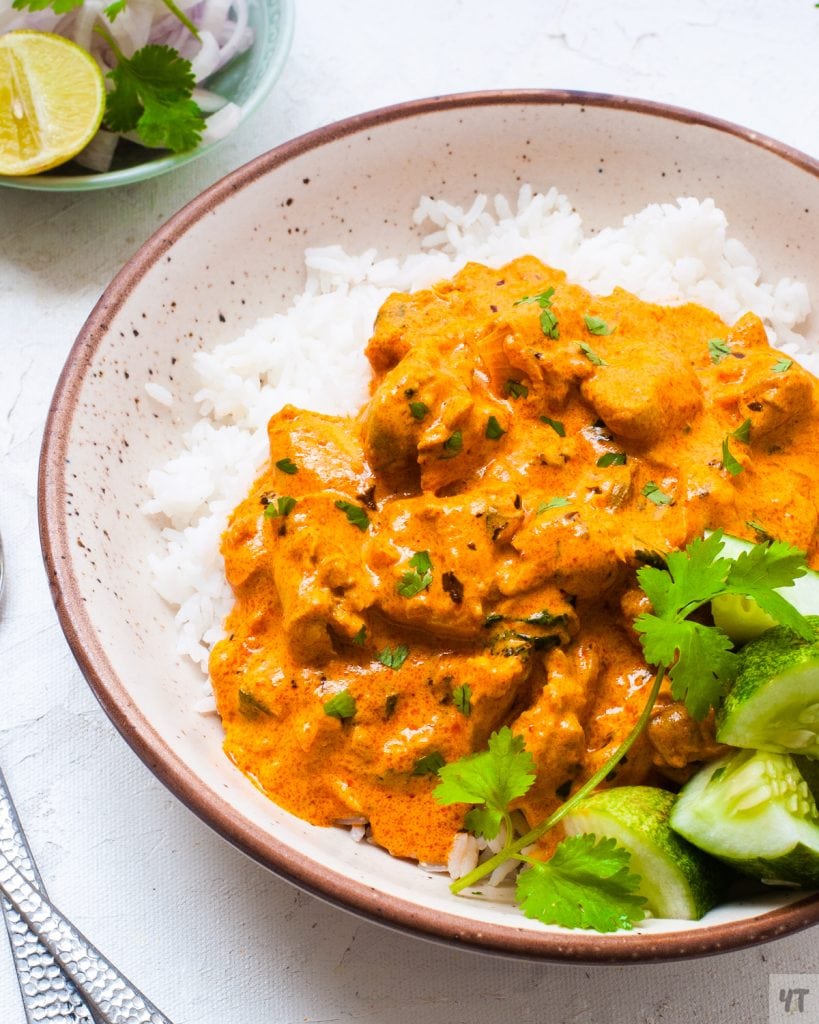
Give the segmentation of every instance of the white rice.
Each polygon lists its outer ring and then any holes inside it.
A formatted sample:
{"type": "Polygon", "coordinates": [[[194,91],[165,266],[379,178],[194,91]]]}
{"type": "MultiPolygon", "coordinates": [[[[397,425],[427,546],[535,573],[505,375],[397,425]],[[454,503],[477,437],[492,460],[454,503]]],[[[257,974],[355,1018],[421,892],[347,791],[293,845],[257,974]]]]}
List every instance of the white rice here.
{"type": "MultiPolygon", "coordinates": [[[[542,195],[524,185],[514,203],[503,196],[478,196],[468,210],[425,196],[414,213],[415,225],[431,227],[417,251],[401,259],[379,259],[375,249],[351,256],[338,245],[305,251],[306,287],[286,313],[264,319],[235,341],[192,356],[201,386],[196,398],[201,419],[180,441],[180,454],[148,475],[151,497],[144,509],[164,523],[151,566],[157,591],[177,610],[178,650],[199,664],[206,676],[209,649],[222,634],[222,624],[232,602],[219,551],[219,540],[231,510],[244,497],[268,456],[266,425],[270,416],[287,403],[327,413],[354,413],[367,398],[369,369],[363,353],[378,308],[392,291],[413,291],[455,274],[468,260],[499,266],[527,252],[567,272],[568,278],[601,295],[620,285],[648,301],[673,304],[692,300],[712,309],[730,324],[750,309],[763,319],[774,344],[819,374],[819,357],[794,330],[811,312],[806,285],[790,279],[763,282],[757,262],[739,240],[729,237],[726,217],[710,199],[681,198],[675,204],[653,205],[613,226],[587,237],[568,199],[553,189],[542,195]]],[[[146,391],[162,407],[172,407],[175,397],[161,385],[146,384],[146,391]]],[[[198,710],[213,711],[212,697],[204,695],[198,710]]]]}

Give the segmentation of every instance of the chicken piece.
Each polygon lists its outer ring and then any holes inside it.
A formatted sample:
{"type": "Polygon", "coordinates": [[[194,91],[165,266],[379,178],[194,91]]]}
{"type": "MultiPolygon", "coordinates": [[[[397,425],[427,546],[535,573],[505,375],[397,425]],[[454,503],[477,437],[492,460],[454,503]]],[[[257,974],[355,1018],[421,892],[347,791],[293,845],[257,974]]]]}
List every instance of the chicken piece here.
{"type": "Polygon", "coordinates": [[[537,820],[561,799],[558,791],[570,786],[582,767],[586,751],[586,739],[583,723],[601,665],[598,644],[580,642],[567,649],[556,649],[548,655],[546,663],[546,681],[532,706],[522,713],[512,724],[513,733],[522,737],[535,762],[537,773],[535,784],[519,803],[530,821],[537,820]]]}
{"type": "Polygon", "coordinates": [[[496,530],[508,530],[518,512],[512,507],[498,509],[481,496],[468,500],[459,497],[437,498],[423,496],[391,501],[383,512],[379,530],[368,539],[364,553],[367,566],[376,580],[374,602],[390,620],[432,632],[437,636],[466,639],[481,636],[486,612],[485,603],[493,591],[493,572],[496,530]],[[429,567],[417,557],[420,552],[429,560],[429,567]],[[496,513],[498,520],[488,518],[496,513]]]}
{"type": "Polygon", "coordinates": [[[658,347],[653,342],[623,341],[618,343],[616,355],[581,385],[581,392],[612,433],[624,439],[642,445],[649,445],[690,423],[702,409],[702,391],[699,382],[690,367],[679,354],[658,347]]]}
{"type": "Polygon", "coordinates": [[[326,488],[337,489],[353,495],[365,492],[374,483],[371,471],[365,462],[363,449],[353,420],[299,409],[287,404],[269,420],[268,433],[271,456],[271,468],[264,487],[270,491],[296,496],[326,488]],[[287,473],[275,464],[289,458],[296,468],[296,473],[287,473]]]}
{"type": "Polygon", "coordinates": [[[549,580],[570,594],[583,597],[599,596],[620,578],[625,569],[621,540],[611,535],[607,513],[584,507],[580,512],[575,501],[565,505],[558,505],[532,513],[510,541],[518,556],[507,560],[498,574],[498,587],[504,595],[511,595],[530,590],[549,580]]]}
{"type": "Polygon", "coordinates": [[[716,741],[713,711],[701,721],[693,719],[682,702],[672,700],[668,694],[661,694],[656,703],[647,728],[647,734],[652,750],[652,763],[664,774],[675,782],[681,783],[687,780],[701,761],[715,759],[728,749],[716,741]]]}
{"type": "MultiPolygon", "coordinates": [[[[386,714],[384,700],[380,695],[376,707],[368,709],[366,702],[360,702],[350,739],[351,747],[367,767],[367,772],[377,779],[392,773],[411,774],[419,759],[435,751],[448,762],[485,747],[490,733],[501,725],[529,675],[530,665],[523,659],[487,654],[438,654],[428,649],[414,648],[398,674],[383,668],[384,684],[391,698],[390,711],[386,714]]],[[[368,693],[378,689],[376,680],[368,693]]]]}
{"type": "Polygon", "coordinates": [[[361,573],[363,533],[347,521],[344,513],[337,508],[336,501],[350,501],[342,492],[325,491],[301,498],[289,514],[265,520],[275,542],[268,542],[273,577],[282,608],[282,626],[294,656],[309,664],[319,664],[334,656],[333,633],[351,640],[365,624],[361,614],[372,602],[373,596],[368,575],[361,573]]]}

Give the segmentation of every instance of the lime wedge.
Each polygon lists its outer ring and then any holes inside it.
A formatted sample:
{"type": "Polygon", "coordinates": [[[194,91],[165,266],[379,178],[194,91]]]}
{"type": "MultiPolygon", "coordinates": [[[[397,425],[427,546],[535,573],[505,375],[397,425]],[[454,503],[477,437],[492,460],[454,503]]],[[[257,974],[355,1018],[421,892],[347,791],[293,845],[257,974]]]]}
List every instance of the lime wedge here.
{"type": "Polygon", "coordinates": [[[646,899],[648,907],[655,917],[688,920],[699,919],[716,904],[725,889],[727,874],[721,865],[687,842],[670,827],[669,819],[676,797],[668,791],[646,786],[627,786],[598,791],[578,804],[563,820],[567,834],[589,833],[612,837],[632,855],[630,869],[641,877],[639,891],[646,899]]]}
{"type": "Polygon", "coordinates": [[[36,174],[65,162],[85,147],[97,132],[104,113],[106,94],[102,71],[92,56],[72,41],[50,33],[31,30],[19,30],[0,36],[0,174],[19,176],[36,174]]]}

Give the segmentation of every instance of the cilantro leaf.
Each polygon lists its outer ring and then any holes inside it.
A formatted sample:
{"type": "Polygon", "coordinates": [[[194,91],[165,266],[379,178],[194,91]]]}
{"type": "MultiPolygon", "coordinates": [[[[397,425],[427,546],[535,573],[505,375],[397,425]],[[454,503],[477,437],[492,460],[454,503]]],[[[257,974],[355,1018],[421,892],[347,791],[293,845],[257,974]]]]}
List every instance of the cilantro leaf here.
{"type": "Polygon", "coordinates": [[[434,797],[440,804],[465,803],[483,805],[481,814],[468,816],[468,826],[476,828],[479,833],[490,839],[497,836],[501,823],[511,801],[527,792],[535,780],[535,765],[531,754],[525,750],[523,738],[513,734],[509,727],[505,726],[490,736],[487,750],[461,759],[442,768],[439,772],[441,782],[434,791],[434,797]]]}
{"type": "Polygon", "coordinates": [[[296,499],[291,496],[284,495],[268,501],[264,511],[264,517],[267,518],[287,517],[296,505],[298,503],[296,499]]]}
{"type": "Polygon", "coordinates": [[[367,530],[370,524],[370,520],[368,514],[361,506],[342,500],[338,500],[334,502],[335,507],[344,512],[349,523],[363,532],[367,530]]]}
{"type": "Polygon", "coordinates": [[[566,437],[565,426],[563,422],[553,419],[544,415],[539,417],[541,422],[545,423],[553,429],[558,436],[562,437],[566,437]]]}
{"type": "Polygon", "coordinates": [[[727,436],[723,439],[722,446],[721,465],[731,476],[737,476],[745,470],[742,464],[738,461],[730,450],[729,445],[729,437],[727,436]]]}
{"type": "Polygon", "coordinates": [[[421,551],[415,553],[408,561],[412,571],[404,571],[397,585],[397,592],[404,597],[413,597],[430,586],[433,578],[432,565],[428,551],[421,551]]]}
{"type": "Polygon", "coordinates": [[[731,436],[746,444],[750,442],[751,422],[750,418],[746,418],[741,425],[731,432],[731,436]]]}
{"type": "Polygon", "coordinates": [[[356,714],[356,702],[354,697],[346,689],[337,693],[326,702],[324,703],[323,708],[326,715],[337,718],[341,720],[350,719],[356,714]]]}
{"type": "Polygon", "coordinates": [[[645,899],[637,893],[641,879],[629,871],[630,855],[611,838],[603,837],[598,841],[595,835],[569,836],[558,845],[552,858],[545,862],[534,862],[519,875],[516,888],[518,900],[526,916],[546,923],[572,928],[590,928],[603,933],[628,928],[645,917],[645,899]]]}
{"type": "Polygon", "coordinates": [[[420,401],[410,401],[409,406],[410,412],[413,418],[418,421],[422,421],[428,413],[429,409],[427,405],[420,401]]]}
{"type": "Polygon", "coordinates": [[[672,503],[672,497],[663,492],[657,484],[653,481],[648,481],[641,490],[641,494],[646,497],[655,504],[659,506],[663,506],[672,503]]]}
{"type": "Polygon", "coordinates": [[[117,132],[137,131],[146,144],[179,152],[194,148],[199,142],[204,125],[202,113],[191,97],[195,82],[190,62],[169,46],[149,44],[136,51],[130,59],[125,56],[107,32],[102,31],[117,56],[117,65],[107,74],[115,86],[107,95],[105,123],[110,130],[117,132]]]}
{"type": "Polygon", "coordinates": [[[529,390],[527,386],[520,381],[509,378],[504,385],[504,393],[514,399],[522,397],[528,397],[529,390]]]}
{"type": "Polygon", "coordinates": [[[716,531],[705,538],[696,538],[682,551],[669,552],[666,556],[666,569],[660,569],[646,565],[637,571],[638,582],[651,602],[656,615],[666,618],[673,618],[679,612],[683,616],[719,594],[723,588],[730,564],[730,560],[718,557],[724,546],[721,531],[716,531]]]}
{"type": "Polygon", "coordinates": [[[298,467],[288,456],[279,460],[275,463],[276,467],[281,471],[289,475],[295,475],[298,471],[298,467]]]}
{"type": "Polygon", "coordinates": [[[733,651],[732,640],[720,629],[689,620],[679,622],[671,621],[649,614],[643,614],[634,622],[634,628],[640,633],[646,659],[652,664],[670,666],[668,670],[673,697],[684,702],[693,718],[701,720],[717,702],[724,687],[733,682],[737,669],[737,656],[733,651]]]}
{"type": "Polygon", "coordinates": [[[584,320],[587,330],[592,334],[598,336],[605,336],[613,333],[614,329],[604,320],[596,316],[586,315],[584,320]]]}
{"type": "Polygon", "coordinates": [[[463,447],[463,438],[461,430],[455,430],[447,440],[443,442],[443,448],[447,454],[444,458],[451,458],[460,453],[463,447]]]}
{"type": "Polygon", "coordinates": [[[454,706],[466,717],[470,717],[472,710],[472,705],[471,701],[472,691],[469,684],[463,684],[454,689],[452,695],[454,706]]]}
{"type": "Polygon", "coordinates": [[[490,415],[488,419],[485,431],[485,438],[493,440],[499,440],[506,432],[501,426],[495,415],[490,415]]]}
{"type": "Polygon", "coordinates": [[[103,9],[107,18],[113,23],[118,15],[124,11],[128,0],[115,0],[103,9]]]}
{"type": "Polygon", "coordinates": [[[708,341],[708,348],[710,357],[713,364],[718,365],[724,359],[732,354],[730,349],[726,340],[718,338],[713,338],[708,341]]]}
{"type": "Polygon", "coordinates": [[[12,7],[16,10],[29,10],[33,12],[44,10],[50,7],[57,14],[65,14],[81,6],[84,0],[13,0],[12,7]]]}
{"type": "Polygon", "coordinates": [[[623,452],[608,452],[599,457],[596,463],[597,467],[606,468],[613,465],[625,465],[627,462],[627,455],[623,452]]]}
{"type": "Polygon", "coordinates": [[[563,507],[568,505],[571,503],[569,497],[556,497],[544,502],[540,503],[535,511],[535,515],[537,516],[553,508],[563,507]]]}
{"type": "Polygon", "coordinates": [[[414,776],[430,774],[431,775],[438,774],[445,766],[445,760],[439,751],[434,751],[416,760],[412,773],[414,776]]]}
{"type": "Polygon", "coordinates": [[[787,357],[783,357],[776,362],[772,367],[772,371],[778,373],[783,373],[788,371],[791,366],[793,361],[787,357]]]}
{"type": "Polygon", "coordinates": [[[794,585],[794,580],[804,575],[807,570],[804,553],[782,541],[773,541],[767,544],[757,545],[746,552],[742,552],[730,566],[724,591],[752,599],[767,613],[801,637],[810,640],[814,634],[807,620],[776,590],[794,585]]]}
{"type": "Polygon", "coordinates": [[[579,343],[579,349],[593,365],[600,366],[604,366],[608,365],[603,358],[593,351],[587,343],[579,343]]]}
{"type": "Polygon", "coordinates": [[[559,338],[559,326],[558,321],[551,307],[555,290],[553,286],[543,292],[530,296],[526,296],[516,301],[514,305],[537,303],[541,309],[540,318],[540,324],[543,334],[547,337],[554,339],[559,338]]]}
{"type": "Polygon", "coordinates": [[[397,670],[402,666],[409,654],[409,648],[405,645],[397,645],[394,649],[386,648],[378,654],[378,660],[383,666],[397,670]]]}

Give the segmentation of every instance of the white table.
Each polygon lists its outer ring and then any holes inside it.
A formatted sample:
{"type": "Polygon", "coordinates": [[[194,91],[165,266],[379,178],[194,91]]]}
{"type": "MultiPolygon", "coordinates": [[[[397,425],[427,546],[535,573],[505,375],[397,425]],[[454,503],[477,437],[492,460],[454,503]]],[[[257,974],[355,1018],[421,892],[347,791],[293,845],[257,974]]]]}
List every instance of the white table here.
{"type": "MultiPolygon", "coordinates": [[[[233,850],[181,805],[131,752],[98,706],[71,658],[52,607],[40,558],[36,514],[36,465],[48,400],[69,347],[93,304],[120,265],[171,214],[224,173],[274,145],[328,122],[378,106],[427,95],[489,88],[552,87],[608,92],[666,101],[748,125],[819,157],[819,92],[816,78],[819,13],[811,0],[618,0],[471,0],[299,0],[295,44],[282,78],[263,108],[222,149],[174,174],[108,193],[50,195],[4,190],[0,191],[0,524],[10,575],[0,626],[3,648],[0,758],[53,900],[178,1024],[258,1024],[347,1021],[429,1024],[602,1021],[767,1022],[770,974],[819,971],[818,929],[718,959],[642,967],[583,967],[513,962],[441,947],[358,919],[296,890],[233,850]]],[[[0,1022],[21,1024],[24,1018],[4,939],[0,943],[0,1022]]],[[[819,977],[811,1011],[819,1021],[819,977]]]]}

